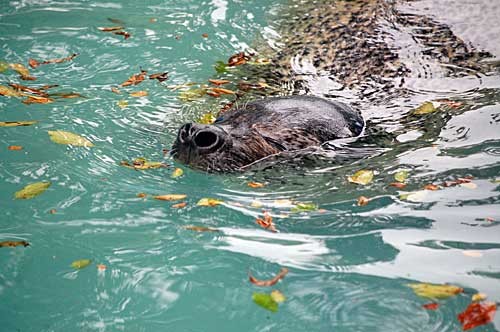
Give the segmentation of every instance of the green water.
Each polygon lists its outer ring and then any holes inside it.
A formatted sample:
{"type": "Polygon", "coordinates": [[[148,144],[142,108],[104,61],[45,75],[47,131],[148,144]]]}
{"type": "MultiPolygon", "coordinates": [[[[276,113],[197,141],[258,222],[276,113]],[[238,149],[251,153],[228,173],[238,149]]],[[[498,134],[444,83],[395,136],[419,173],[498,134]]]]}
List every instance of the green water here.
{"type": "MultiPolygon", "coordinates": [[[[48,104],[24,105],[20,99],[0,96],[0,121],[38,120],[34,126],[0,128],[0,240],[26,240],[30,247],[0,248],[0,331],[456,331],[462,329],[455,316],[466,308],[475,292],[485,292],[492,303],[500,301],[500,231],[499,188],[500,150],[499,122],[500,84],[499,75],[411,81],[414,97],[363,110],[365,118],[384,119],[407,112],[424,101],[445,97],[465,103],[460,110],[450,112],[450,120],[429,141],[417,141],[377,157],[348,164],[276,169],[271,171],[232,175],[207,175],[177,164],[162,152],[172,144],[178,125],[195,119],[200,111],[219,107],[224,101],[184,103],[166,86],[215,78],[214,63],[253,46],[261,38],[273,46],[277,38],[277,14],[283,3],[264,1],[119,1],[99,2],[81,1],[0,1],[0,60],[27,65],[28,58],[44,60],[79,54],[73,61],[40,66],[30,71],[37,81],[21,81],[13,70],[0,73],[0,85],[16,82],[27,85],[60,84],[53,92],[79,92],[84,98],[64,99],[48,104]],[[415,202],[401,199],[397,189],[388,186],[396,170],[409,170],[408,191],[418,191],[425,185],[472,175],[474,187],[457,186],[427,192],[415,202]],[[463,293],[439,302],[437,311],[426,311],[420,306],[432,301],[416,296],[408,286],[409,282],[449,283],[465,288],[463,293]],[[162,83],[150,79],[117,95],[109,90],[140,71],[141,67],[150,73],[169,71],[169,81],[162,83]],[[64,130],[80,134],[96,144],[91,148],[57,145],[48,138],[47,130],[64,130]],[[280,289],[287,298],[275,314],[253,303],[252,293],[280,289]],[[30,200],[14,200],[14,193],[29,183],[51,181],[49,190],[30,200]],[[118,165],[139,157],[166,163],[172,167],[139,171],[118,165]],[[284,266],[291,272],[274,287],[261,288],[248,283],[248,271],[260,279],[271,279],[284,266]],[[138,192],[150,195],[186,194],[187,208],[174,209],[171,202],[137,197],[138,192]],[[365,187],[348,183],[345,178],[361,168],[376,171],[374,181],[365,187]],[[100,31],[98,27],[118,25],[107,18],[122,19],[131,39],[100,31]],[[254,220],[269,210],[280,233],[272,233],[260,228],[254,220]],[[320,210],[294,214],[288,201],[315,203],[320,210]],[[217,207],[195,206],[205,196],[225,201],[217,207]],[[91,258],[93,264],[78,271],[71,267],[72,261],[91,258]],[[217,228],[219,232],[198,233],[184,228],[189,225],[217,228]],[[355,204],[361,194],[372,198],[368,205],[360,207],[355,204]],[[128,91],[148,90],[146,98],[129,97],[128,91]],[[249,189],[247,181],[266,182],[265,188],[249,189]],[[171,178],[175,166],[185,170],[181,178],[171,178]],[[8,151],[10,145],[24,146],[22,151],[8,151]],[[124,99],[129,104],[123,108],[117,104],[124,99]]],[[[499,314],[492,323],[476,330],[495,331],[500,325],[499,314]]],[[[458,30],[471,32],[455,21],[458,30]]]]}

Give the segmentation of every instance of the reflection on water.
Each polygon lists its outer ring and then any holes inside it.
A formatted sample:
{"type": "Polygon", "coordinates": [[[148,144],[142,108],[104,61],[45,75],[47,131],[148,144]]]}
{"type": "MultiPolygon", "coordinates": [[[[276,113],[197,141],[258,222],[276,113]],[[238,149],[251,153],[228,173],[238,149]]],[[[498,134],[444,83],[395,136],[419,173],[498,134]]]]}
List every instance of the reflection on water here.
{"type": "MultiPolygon", "coordinates": [[[[295,52],[284,43],[294,22],[290,17],[311,9],[305,0],[299,9],[284,3],[182,0],[175,3],[160,1],[59,2],[49,1],[9,1],[0,12],[0,60],[27,65],[28,59],[56,59],[79,53],[73,61],[30,68],[37,81],[23,81],[11,70],[0,73],[0,86],[15,83],[31,86],[58,84],[51,92],[78,92],[83,98],[57,100],[53,103],[26,105],[17,98],[0,96],[0,121],[40,121],[29,127],[0,127],[0,241],[29,241],[29,247],[0,248],[0,318],[4,331],[149,331],[158,330],[207,331],[327,331],[456,331],[461,328],[455,316],[466,308],[474,292],[484,292],[492,302],[500,302],[499,130],[500,78],[497,67],[500,6],[492,2],[421,1],[402,3],[393,8],[410,20],[407,26],[382,11],[381,33],[411,71],[402,86],[387,92],[365,82],[346,84],[340,74],[350,63],[335,68],[337,76],[317,69],[308,54],[295,52]],[[181,102],[172,86],[224,76],[214,71],[213,64],[241,51],[260,52],[261,56],[291,60],[280,64],[299,74],[303,86],[290,81],[282,87],[342,100],[360,107],[364,117],[383,131],[373,141],[344,142],[334,158],[299,162],[241,174],[224,175],[204,174],[177,164],[166,155],[180,124],[197,119],[203,112],[217,110],[231,99],[227,97],[181,102]],[[429,27],[452,32],[477,52],[489,52],[494,58],[479,57],[477,67],[466,67],[458,58],[449,63],[442,62],[449,54],[436,54],[445,41],[427,40],[429,27]],[[428,311],[420,306],[431,301],[418,297],[405,285],[409,282],[453,283],[465,289],[463,294],[441,301],[438,311],[428,311]],[[253,304],[252,292],[265,292],[279,288],[287,298],[274,315],[253,304]],[[47,130],[71,131],[92,140],[96,147],[86,148],[58,145],[49,140],[47,130]],[[13,200],[13,194],[28,183],[49,180],[52,184],[46,192],[32,200],[13,200]],[[149,80],[128,88],[118,86],[142,68],[150,73],[169,71],[168,82],[149,80]],[[270,279],[284,265],[291,272],[273,288],[261,289],[248,283],[248,270],[261,279],[270,279]],[[422,103],[442,99],[461,103],[418,118],[410,113],[422,103]],[[120,166],[120,162],[140,157],[167,163],[170,167],[141,171],[120,166]],[[345,179],[361,168],[374,170],[374,180],[365,187],[351,183],[345,179]],[[187,194],[185,209],[172,208],[175,203],[151,199],[151,195],[187,194]],[[267,232],[254,222],[266,210],[270,214],[279,233],[267,232]],[[398,171],[409,171],[405,189],[389,185],[398,171]],[[130,38],[99,31],[99,27],[123,25],[130,38]],[[224,203],[214,207],[196,206],[200,198],[220,198],[224,203]],[[92,259],[90,267],[76,271],[69,266],[78,259],[92,259]],[[218,232],[193,232],[188,225],[216,228],[218,232]],[[366,154],[349,160],[349,153],[363,147],[366,154]],[[184,176],[172,178],[174,166],[184,168],[184,176]],[[359,195],[371,199],[366,206],[357,206],[359,195]],[[263,188],[248,188],[249,180],[266,184],[263,188]],[[470,176],[471,183],[443,185],[470,176]],[[143,90],[149,94],[136,99],[128,93],[143,90]],[[436,191],[421,189],[430,183],[442,186],[436,191]],[[6,149],[10,144],[24,147],[19,152],[6,149]],[[421,16],[432,17],[416,24],[414,19],[421,16]],[[316,208],[297,210],[299,204],[316,208]]],[[[271,68],[264,66],[252,70],[225,74],[230,80],[256,79],[254,75],[270,78],[271,68]]],[[[499,330],[499,314],[493,323],[481,328],[481,332],[499,330]]],[[[299,46],[309,39],[296,35],[292,36],[299,46]]]]}

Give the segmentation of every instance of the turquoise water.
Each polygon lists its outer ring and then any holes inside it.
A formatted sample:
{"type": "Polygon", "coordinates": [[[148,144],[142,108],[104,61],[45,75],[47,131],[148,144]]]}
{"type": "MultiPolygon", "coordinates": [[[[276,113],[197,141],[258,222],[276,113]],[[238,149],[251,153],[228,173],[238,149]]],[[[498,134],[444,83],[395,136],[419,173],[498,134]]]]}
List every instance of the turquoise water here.
{"type": "MultiPolygon", "coordinates": [[[[456,78],[416,79],[407,83],[415,93],[410,98],[363,110],[365,118],[386,122],[428,100],[447,98],[464,103],[459,108],[446,111],[449,118],[441,130],[419,141],[418,130],[407,130],[401,140],[409,140],[406,145],[390,148],[385,154],[346,165],[322,165],[231,175],[208,175],[177,164],[162,152],[170,147],[179,124],[196,119],[202,111],[218,109],[225,99],[206,99],[185,103],[167,86],[192,82],[204,82],[215,75],[213,64],[237,52],[256,47],[260,39],[273,46],[278,38],[278,12],[284,5],[278,2],[178,1],[3,1],[0,14],[0,60],[27,65],[28,59],[48,60],[79,53],[74,61],[40,66],[30,71],[37,81],[21,81],[13,70],[0,73],[1,86],[13,82],[31,86],[59,84],[52,92],[78,92],[84,98],[58,99],[55,103],[24,105],[20,99],[0,96],[0,121],[39,120],[33,126],[0,128],[0,240],[26,240],[29,247],[0,248],[0,322],[2,331],[443,331],[461,330],[456,315],[465,309],[476,292],[486,293],[491,302],[500,302],[499,120],[500,82],[498,74],[456,78]],[[437,311],[425,311],[421,306],[432,301],[416,296],[406,284],[415,282],[450,283],[466,289],[462,294],[441,301],[437,311]],[[142,68],[151,73],[169,71],[168,82],[149,80],[116,94],[110,91],[142,68]],[[96,145],[91,148],[58,145],[49,140],[48,130],[65,130],[84,136],[96,145]],[[275,314],[253,303],[252,293],[279,289],[287,298],[275,314]],[[49,190],[30,200],[15,200],[13,194],[29,183],[51,181],[49,190]],[[403,199],[397,189],[389,186],[396,171],[408,170],[408,191],[419,191],[413,201],[403,199]],[[120,162],[140,157],[167,163],[171,167],[139,171],[120,166],[120,162]],[[273,287],[260,288],[248,282],[248,271],[260,279],[271,279],[283,267],[290,269],[288,275],[273,287]],[[174,209],[171,202],[138,197],[138,192],[150,195],[187,194],[185,209],[174,209]],[[447,187],[437,191],[421,191],[424,185],[452,180],[471,175],[473,185],[447,187]],[[375,170],[374,182],[364,186],[349,183],[345,178],[361,168],[375,170]],[[264,231],[254,221],[265,210],[270,212],[280,233],[264,231]],[[118,25],[107,18],[123,20],[129,39],[101,31],[97,28],[118,25]],[[301,213],[291,212],[297,202],[315,203],[320,209],[301,213]],[[215,207],[202,207],[195,204],[204,197],[218,198],[225,203],[215,207]],[[91,258],[92,264],[80,270],[71,268],[72,261],[91,258]],[[184,227],[190,225],[218,228],[219,232],[195,232],[184,227]],[[355,203],[361,194],[371,199],[368,205],[359,207],[355,203]],[[147,97],[133,98],[127,92],[147,90],[147,97]],[[266,187],[253,189],[247,186],[248,181],[264,182],[266,187]],[[171,178],[175,166],[184,169],[184,176],[171,178]],[[8,151],[10,145],[24,146],[22,151],[8,151]]],[[[477,331],[497,331],[500,326],[500,314],[490,323],[477,331]]],[[[454,16],[454,27],[468,36],[475,36],[454,16]]],[[[498,44],[480,39],[498,57],[498,44]]],[[[490,22],[486,21],[477,29],[490,31],[490,22]]]]}

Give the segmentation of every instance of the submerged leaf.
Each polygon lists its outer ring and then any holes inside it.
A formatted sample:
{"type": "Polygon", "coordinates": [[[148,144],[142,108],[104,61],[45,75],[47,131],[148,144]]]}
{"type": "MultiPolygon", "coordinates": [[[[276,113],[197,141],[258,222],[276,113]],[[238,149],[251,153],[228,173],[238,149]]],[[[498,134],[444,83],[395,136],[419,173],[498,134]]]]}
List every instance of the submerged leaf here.
{"type": "Polygon", "coordinates": [[[435,310],[439,307],[439,303],[432,302],[434,303],[429,303],[422,305],[422,307],[428,310],[435,310]]]}
{"type": "Polygon", "coordinates": [[[255,182],[248,182],[247,185],[252,188],[261,188],[265,186],[263,183],[255,182]]]}
{"type": "Polygon", "coordinates": [[[231,82],[228,80],[213,79],[209,79],[208,81],[213,84],[218,86],[223,85],[231,82]]]}
{"type": "Polygon", "coordinates": [[[358,184],[365,185],[369,184],[372,180],[374,175],[373,171],[369,170],[359,170],[353,175],[348,177],[349,182],[358,184]]]}
{"type": "Polygon", "coordinates": [[[82,269],[86,267],[91,264],[91,260],[89,259],[83,259],[74,261],[71,263],[71,267],[72,267],[76,269],[82,269]]]}
{"type": "Polygon", "coordinates": [[[221,74],[226,72],[227,70],[227,64],[225,62],[221,61],[217,61],[214,66],[214,70],[215,69],[217,73],[221,74]]]}
{"type": "Polygon", "coordinates": [[[243,52],[241,52],[231,56],[228,60],[227,65],[230,66],[238,66],[246,63],[250,58],[251,57],[247,55],[243,52]]]}
{"type": "Polygon", "coordinates": [[[197,202],[197,206],[202,206],[213,207],[222,204],[223,202],[224,201],[212,198],[202,198],[197,202]]]}
{"type": "Polygon", "coordinates": [[[196,89],[191,89],[184,91],[180,92],[178,98],[184,101],[193,101],[198,99],[202,97],[206,94],[207,90],[203,88],[194,88],[196,89]]]}
{"type": "Polygon", "coordinates": [[[181,168],[175,168],[175,169],[172,174],[171,177],[173,178],[177,178],[183,175],[184,172],[183,171],[181,168]]]}
{"type": "Polygon", "coordinates": [[[128,101],[124,100],[119,100],[117,103],[118,106],[122,109],[126,108],[128,105],[128,101]]]}
{"type": "Polygon", "coordinates": [[[454,296],[464,291],[463,289],[457,286],[449,285],[440,285],[425,283],[414,283],[412,284],[408,284],[409,287],[412,288],[416,295],[427,298],[436,299],[444,299],[449,297],[454,296]]]}
{"type": "Polygon", "coordinates": [[[149,79],[156,79],[160,82],[162,82],[168,79],[168,72],[164,72],[162,73],[156,73],[149,75],[149,79]]]}
{"type": "Polygon", "coordinates": [[[18,190],[15,194],[15,198],[18,199],[30,199],[39,195],[49,188],[51,184],[51,182],[37,182],[35,183],[29,184],[19,191],[18,190]]]}
{"type": "Polygon", "coordinates": [[[408,177],[408,171],[404,171],[404,170],[402,171],[398,171],[398,172],[394,174],[394,179],[397,181],[402,183],[405,182],[408,177]]]}
{"type": "Polygon", "coordinates": [[[23,147],[21,146],[14,145],[10,145],[9,147],[8,145],[8,150],[15,151],[19,151],[23,149],[23,147]]]}
{"type": "Polygon", "coordinates": [[[94,145],[93,143],[85,138],[73,133],[65,131],[59,130],[54,131],[48,131],[51,140],[56,143],[70,145],[74,146],[93,147],[94,145]]]}
{"type": "Polygon", "coordinates": [[[255,303],[260,306],[268,310],[273,312],[277,312],[278,310],[278,304],[271,296],[271,295],[264,293],[253,293],[252,298],[255,303]]]}
{"type": "Polygon", "coordinates": [[[289,272],[287,268],[282,268],[281,270],[276,276],[269,280],[259,280],[255,278],[249,273],[249,281],[255,285],[258,286],[263,287],[267,287],[275,285],[277,282],[283,278],[289,272]]]}
{"type": "Polygon", "coordinates": [[[270,295],[272,295],[271,296],[275,302],[280,303],[284,302],[286,299],[286,298],[282,292],[278,290],[273,290],[270,295]]]}
{"type": "Polygon", "coordinates": [[[148,95],[148,92],[143,90],[140,91],[132,92],[131,91],[130,96],[135,97],[143,97],[148,95]]]}
{"type": "Polygon", "coordinates": [[[208,112],[201,116],[200,118],[197,122],[201,124],[211,124],[215,122],[216,121],[216,117],[214,116],[212,112],[208,112]]]}
{"type": "Polygon", "coordinates": [[[406,184],[401,182],[393,182],[388,185],[396,188],[401,189],[402,189],[406,187],[406,184]]]}
{"type": "Polygon", "coordinates": [[[29,126],[34,124],[38,122],[36,121],[13,121],[1,122],[0,120],[0,127],[10,127],[25,126],[29,126]]]}
{"type": "Polygon", "coordinates": [[[491,302],[487,302],[483,303],[473,302],[464,311],[458,315],[458,319],[462,326],[463,330],[468,330],[476,327],[482,325],[492,322],[496,311],[496,304],[491,302]]]}
{"type": "Polygon", "coordinates": [[[0,73],[1,73],[9,69],[10,68],[9,63],[6,62],[2,60],[0,60],[0,73]]]}
{"type": "Polygon", "coordinates": [[[184,227],[185,229],[198,232],[219,232],[219,230],[218,229],[202,226],[197,226],[189,225],[184,227]]]}
{"type": "Polygon", "coordinates": [[[297,213],[298,212],[306,212],[315,211],[318,209],[318,205],[317,205],[313,203],[302,203],[298,202],[300,203],[295,203],[293,209],[292,207],[291,212],[297,213]]]}
{"type": "Polygon", "coordinates": [[[422,115],[431,113],[435,112],[440,105],[440,103],[438,102],[425,102],[414,110],[412,113],[416,115],[422,115]]]}
{"type": "Polygon", "coordinates": [[[26,247],[30,245],[29,244],[27,241],[3,241],[1,242],[0,243],[0,247],[13,247],[22,246],[26,247]]]}
{"type": "Polygon", "coordinates": [[[183,208],[187,206],[187,202],[183,202],[175,204],[174,204],[170,207],[174,208],[179,209],[183,208]]]}
{"type": "Polygon", "coordinates": [[[140,157],[133,160],[131,164],[127,161],[122,161],[119,165],[138,170],[156,169],[159,168],[168,166],[160,162],[153,162],[149,161],[145,158],[140,157]]]}
{"type": "Polygon", "coordinates": [[[163,195],[153,196],[154,199],[166,201],[173,201],[185,199],[188,196],[184,194],[165,194],[167,195],[163,195]]]}

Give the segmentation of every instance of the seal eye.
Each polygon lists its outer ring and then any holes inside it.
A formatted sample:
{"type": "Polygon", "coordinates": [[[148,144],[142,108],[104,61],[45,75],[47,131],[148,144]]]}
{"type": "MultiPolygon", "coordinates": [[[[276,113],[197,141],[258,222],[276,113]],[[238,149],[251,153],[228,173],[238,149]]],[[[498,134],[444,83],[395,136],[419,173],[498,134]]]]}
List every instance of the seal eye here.
{"type": "Polygon", "coordinates": [[[210,131],[201,131],[196,134],[196,135],[194,139],[194,142],[198,148],[208,148],[216,146],[219,141],[218,135],[217,134],[210,131]]]}

